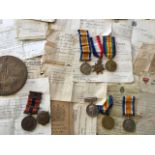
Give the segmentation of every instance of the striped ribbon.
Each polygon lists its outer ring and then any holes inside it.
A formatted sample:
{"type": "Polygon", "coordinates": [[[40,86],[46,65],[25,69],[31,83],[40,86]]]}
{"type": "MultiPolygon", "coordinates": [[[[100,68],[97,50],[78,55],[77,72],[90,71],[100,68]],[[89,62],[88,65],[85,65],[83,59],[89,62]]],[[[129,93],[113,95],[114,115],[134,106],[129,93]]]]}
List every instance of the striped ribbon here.
{"type": "Polygon", "coordinates": [[[113,104],[113,97],[112,96],[108,96],[108,97],[104,104],[102,105],[104,106],[98,106],[99,112],[103,114],[108,114],[109,113],[111,108],[112,108],[113,104]]]}
{"type": "Polygon", "coordinates": [[[115,57],[116,53],[116,46],[115,37],[111,36],[103,36],[103,47],[105,55],[108,59],[111,59],[115,57]]]}
{"type": "Polygon", "coordinates": [[[86,30],[78,30],[79,36],[79,40],[81,52],[80,59],[82,61],[90,61],[91,59],[91,54],[90,41],[89,32],[86,30]]]}
{"type": "Polygon", "coordinates": [[[132,96],[123,96],[122,101],[122,105],[123,115],[126,116],[135,116],[135,96],[131,97],[132,96]]]}
{"type": "Polygon", "coordinates": [[[97,52],[94,42],[92,37],[90,37],[90,41],[92,50],[94,56],[98,58],[102,58],[103,57],[104,49],[103,51],[103,46],[101,42],[100,36],[97,35],[96,37],[96,41],[99,48],[99,52],[97,52]]]}
{"type": "Polygon", "coordinates": [[[38,110],[39,110],[39,106],[41,102],[42,93],[36,92],[32,92],[30,91],[27,102],[26,107],[24,111],[24,113],[29,114],[37,114],[38,110]]]}

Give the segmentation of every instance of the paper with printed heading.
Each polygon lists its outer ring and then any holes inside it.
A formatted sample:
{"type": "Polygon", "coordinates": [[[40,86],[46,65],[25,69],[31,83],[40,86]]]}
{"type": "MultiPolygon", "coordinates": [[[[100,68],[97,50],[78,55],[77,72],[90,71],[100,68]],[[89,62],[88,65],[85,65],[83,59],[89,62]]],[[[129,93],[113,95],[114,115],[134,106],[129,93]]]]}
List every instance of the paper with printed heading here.
{"type": "Polygon", "coordinates": [[[28,79],[32,79],[44,77],[44,75],[42,73],[42,68],[41,57],[37,57],[29,59],[28,59],[24,61],[27,67],[28,73],[28,79]]]}
{"type": "Polygon", "coordinates": [[[26,59],[43,55],[44,51],[44,47],[45,41],[20,41],[17,39],[16,28],[15,20],[2,20],[2,22],[0,22],[0,56],[9,55],[11,55],[19,58],[24,60],[25,59],[26,59]]]}
{"type": "Polygon", "coordinates": [[[48,23],[43,22],[39,21],[31,20],[17,20],[16,22],[17,38],[20,40],[41,40],[46,39],[46,38],[48,31],[48,23]]]}
{"type": "MultiPolygon", "coordinates": [[[[50,123],[45,126],[38,124],[35,130],[31,132],[25,131],[22,129],[21,124],[22,119],[27,116],[27,115],[23,113],[24,110],[27,102],[29,91],[31,91],[42,92],[43,94],[40,106],[40,111],[43,110],[51,112],[50,111],[50,99],[49,86],[49,82],[48,78],[40,78],[36,79],[28,79],[25,85],[19,92],[14,95],[13,95],[6,97],[0,97],[0,134],[3,135],[10,135],[16,134],[14,135],[21,134],[23,135],[28,134],[33,134],[31,135],[38,134],[44,134],[46,135],[51,134],[51,125],[50,123]]],[[[33,116],[36,118],[36,115],[33,116]]]]}
{"type": "Polygon", "coordinates": [[[108,35],[112,33],[112,25],[113,21],[111,20],[95,19],[89,20],[91,19],[86,20],[88,19],[83,19],[81,20],[80,21],[80,29],[84,29],[88,30],[91,36],[98,35],[108,35]]]}

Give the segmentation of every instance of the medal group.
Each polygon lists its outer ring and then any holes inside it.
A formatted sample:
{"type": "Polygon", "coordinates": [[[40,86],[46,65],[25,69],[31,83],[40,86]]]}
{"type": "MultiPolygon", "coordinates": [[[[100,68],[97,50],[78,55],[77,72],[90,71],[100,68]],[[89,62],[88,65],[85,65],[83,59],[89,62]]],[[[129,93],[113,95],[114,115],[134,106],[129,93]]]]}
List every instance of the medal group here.
{"type": "MultiPolygon", "coordinates": [[[[50,36],[52,39],[52,41],[47,41],[46,45],[45,45],[48,50],[49,58],[48,63],[50,63],[50,59],[52,56],[51,64],[48,64],[48,67],[54,67],[54,72],[44,73],[48,71],[45,71],[41,66],[38,74],[42,76],[38,77],[45,77],[48,82],[46,86],[49,85],[48,90],[48,94],[49,98],[46,98],[43,90],[41,86],[43,86],[45,82],[42,82],[39,90],[36,87],[34,90],[30,88],[23,93],[27,96],[26,100],[18,101],[18,102],[22,107],[22,115],[20,115],[20,130],[25,134],[29,133],[31,134],[39,128],[45,127],[51,128],[48,123],[52,124],[52,130],[59,134],[73,134],[73,129],[71,128],[75,125],[73,121],[69,118],[75,110],[71,105],[66,103],[71,103],[79,104],[70,97],[72,99],[66,99],[65,96],[61,98],[57,99],[61,95],[67,93],[61,93],[65,87],[65,92],[68,87],[62,85],[67,81],[62,73],[57,75],[56,67],[61,68],[61,65],[64,71],[66,66],[66,62],[53,60],[58,56],[60,51],[55,51],[59,44],[57,45],[58,40],[53,37],[60,38],[56,37],[58,33],[62,32],[54,30],[55,32],[54,37],[50,36]],[[45,98],[48,99],[49,103],[56,103],[52,106],[53,113],[48,110],[44,110],[45,106],[44,104],[45,98]],[[50,82],[49,78],[53,73],[56,80],[52,80],[52,84],[56,86],[51,88],[54,90],[49,91],[50,86],[50,82]],[[58,91],[55,93],[57,97],[50,96],[51,91],[54,95],[53,91],[58,91]],[[60,87],[57,83],[57,80],[61,82],[60,87]],[[62,80],[64,77],[64,81],[62,80]],[[70,109],[72,110],[70,113],[70,109]]],[[[118,60],[115,55],[119,56],[119,52],[117,49],[117,41],[115,36],[110,35],[104,36],[100,35],[92,36],[91,35],[88,30],[85,30],[76,28],[73,32],[77,32],[76,37],[78,37],[79,45],[80,49],[78,54],[80,55],[80,60],[76,61],[79,63],[79,69],[75,71],[78,76],[82,76],[86,79],[90,76],[97,77],[101,78],[106,73],[112,77],[119,69],[119,62],[116,61],[118,60]]],[[[124,93],[125,89],[122,86],[120,90],[121,96],[119,103],[119,107],[114,105],[116,105],[114,94],[108,94],[105,100],[101,102],[99,98],[94,95],[86,95],[86,99],[82,97],[83,101],[88,104],[83,110],[85,115],[78,109],[81,118],[77,121],[81,124],[80,119],[93,120],[90,118],[98,118],[101,116],[100,124],[103,130],[110,130],[115,129],[116,124],[122,127],[123,131],[132,133],[136,131],[136,124],[135,120],[136,112],[136,97],[129,94],[124,93]],[[121,110],[117,109],[122,118],[122,122],[119,125],[113,114],[116,108],[121,108],[121,110]]],[[[0,96],[5,96],[14,95],[23,88],[27,81],[29,72],[28,68],[24,62],[18,58],[13,56],[6,55],[0,57],[0,96]]],[[[73,49],[73,57],[75,53],[73,43],[69,49],[73,49]]],[[[62,52],[61,58],[67,57],[70,53],[67,55],[65,52],[65,57],[62,52]]],[[[75,81],[73,77],[71,83],[82,82],[80,81],[75,81]]],[[[72,94],[74,90],[70,90],[66,92],[68,93],[72,94]]],[[[70,64],[70,69],[72,70],[73,64],[70,64]]],[[[74,77],[73,72],[70,72],[71,76],[74,77]]],[[[75,96],[79,97],[80,90],[78,96],[75,91],[75,96]]],[[[99,89],[103,89],[100,86],[99,89]]],[[[80,128],[79,133],[81,134],[80,128]]],[[[41,60],[43,59],[39,56],[41,60]]],[[[84,121],[81,123],[86,123],[84,121]]],[[[32,88],[36,86],[34,85],[32,88]]],[[[25,99],[25,95],[23,98],[25,99]]],[[[85,128],[87,125],[85,124],[85,128]]]]}
{"type": "Polygon", "coordinates": [[[81,66],[80,69],[81,72],[85,75],[90,75],[92,71],[93,72],[97,72],[95,73],[98,74],[103,73],[103,72],[105,69],[110,72],[115,72],[117,69],[117,65],[115,61],[113,59],[116,55],[116,44],[115,37],[108,35],[110,36],[103,36],[103,43],[101,40],[100,36],[96,36],[95,40],[99,49],[97,52],[94,41],[92,37],[90,37],[89,32],[86,30],[78,30],[79,35],[80,47],[81,50],[80,61],[84,61],[81,66]],[[92,60],[92,55],[98,59],[97,63],[95,63],[92,67],[88,62],[92,60]],[[105,68],[103,64],[103,59],[104,55],[108,60],[105,65],[105,68]]]}
{"type": "MultiPolygon", "coordinates": [[[[80,47],[81,52],[80,57],[80,61],[83,61],[82,65],[80,66],[80,70],[82,74],[89,76],[92,72],[96,72],[97,76],[99,74],[104,74],[104,70],[106,70],[110,72],[114,72],[117,71],[117,63],[113,60],[116,55],[116,42],[115,37],[110,35],[106,36],[101,36],[97,35],[95,38],[91,37],[88,31],[89,30],[78,30],[80,47]],[[91,66],[89,63],[92,59],[92,55],[98,59],[96,63],[95,64],[91,66]],[[106,59],[108,59],[104,67],[104,55],[106,59]],[[95,45],[96,42],[96,47],[95,45]],[[98,51],[96,50],[99,49],[98,51]]],[[[103,128],[108,129],[113,129],[115,125],[114,117],[113,119],[110,115],[110,113],[114,104],[114,99],[112,95],[109,96],[108,96],[104,104],[102,105],[97,105],[94,103],[98,101],[97,97],[91,97],[85,98],[85,100],[84,101],[89,103],[89,104],[86,108],[86,112],[88,116],[92,117],[96,117],[100,114],[103,114],[102,123],[103,128]]],[[[136,128],[136,126],[135,122],[133,118],[135,115],[135,96],[123,96],[122,99],[122,116],[126,118],[125,119],[122,124],[123,129],[127,132],[134,132],[136,128]]],[[[120,90],[121,92],[125,90],[120,90]]],[[[123,87],[120,89],[124,89],[123,87]]]]}

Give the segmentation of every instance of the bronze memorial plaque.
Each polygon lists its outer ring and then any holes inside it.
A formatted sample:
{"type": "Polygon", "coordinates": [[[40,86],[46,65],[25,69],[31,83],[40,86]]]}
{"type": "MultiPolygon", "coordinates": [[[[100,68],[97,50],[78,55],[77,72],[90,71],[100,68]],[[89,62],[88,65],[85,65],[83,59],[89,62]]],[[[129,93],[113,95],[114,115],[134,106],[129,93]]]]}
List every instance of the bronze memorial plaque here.
{"type": "Polygon", "coordinates": [[[28,74],[26,65],[19,59],[15,57],[11,56],[3,56],[1,57],[0,58],[0,95],[3,96],[11,95],[19,91],[24,85],[27,79],[28,74]]]}

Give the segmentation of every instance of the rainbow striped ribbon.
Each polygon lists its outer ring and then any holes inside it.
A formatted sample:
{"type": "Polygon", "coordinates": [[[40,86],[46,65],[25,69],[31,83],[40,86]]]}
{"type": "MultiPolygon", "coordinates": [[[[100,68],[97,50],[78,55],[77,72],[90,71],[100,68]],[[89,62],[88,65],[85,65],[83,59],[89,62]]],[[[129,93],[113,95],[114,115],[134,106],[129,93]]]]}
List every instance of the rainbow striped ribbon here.
{"type": "Polygon", "coordinates": [[[86,30],[78,30],[79,36],[80,47],[81,51],[80,60],[83,61],[90,61],[91,59],[91,52],[90,41],[89,32],[86,30]]]}
{"type": "Polygon", "coordinates": [[[109,113],[111,108],[112,108],[113,104],[113,97],[112,96],[108,96],[108,97],[104,104],[102,105],[104,106],[98,106],[99,112],[103,114],[108,114],[109,113]]]}
{"type": "Polygon", "coordinates": [[[122,101],[122,105],[123,115],[126,116],[135,116],[135,98],[136,100],[135,96],[131,97],[132,96],[123,96],[122,101]]]}
{"type": "Polygon", "coordinates": [[[108,59],[111,59],[115,57],[116,53],[116,46],[115,37],[111,36],[103,36],[103,47],[105,55],[108,59]]]}
{"type": "Polygon", "coordinates": [[[96,37],[96,41],[100,51],[99,52],[96,50],[94,42],[92,37],[90,37],[91,48],[94,56],[98,58],[102,58],[103,56],[103,52],[104,52],[102,43],[101,42],[100,36],[97,35],[96,37]]]}

